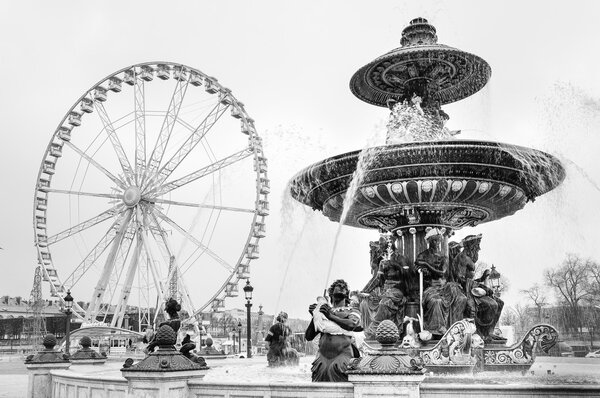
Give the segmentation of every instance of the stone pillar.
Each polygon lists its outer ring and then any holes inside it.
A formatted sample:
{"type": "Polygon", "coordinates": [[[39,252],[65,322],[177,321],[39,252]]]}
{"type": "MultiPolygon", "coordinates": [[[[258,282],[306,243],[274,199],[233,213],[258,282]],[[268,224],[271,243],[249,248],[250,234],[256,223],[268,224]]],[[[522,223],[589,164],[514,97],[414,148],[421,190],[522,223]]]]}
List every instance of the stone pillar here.
{"type": "Polygon", "coordinates": [[[133,366],[132,360],[128,359],[121,370],[122,375],[128,382],[128,389],[127,398],[188,398],[188,383],[190,379],[201,379],[208,369],[202,357],[194,357],[194,361],[187,358],[173,347],[176,341],[176,333],[169,325],[162,325],[156,335],[155,342],[158,348],[144,359],[133,366]]]}
{"type": "Polygon", "coordinates": [[[56,369],[67,369],[71,364],[66,355],[61,352],[54,349],[57,342],[56,336],[49,334],[44,337],[43,345],[46,348],[33,355],[28,356],[25,362],[28,372],[28,379],[27,398],[45,398],[52,397],[52,378],[50,372],[56,369]]]}
{"type": "Polygon", "coordinates": [[[422,360],[419,356],[410,357],[409,351],[397,346],[399,335],[397,326],[391,320],[383,320],[376,330],[376,337],[379,345],[370,347],[366,342],[363,347],[364,352],[362,357],[355,360],[351,363],[347,372],[349,381],[354,385],[354,398],[387,397],[420,398],[420,385],[425,377],[422,368],[422,360]]]}

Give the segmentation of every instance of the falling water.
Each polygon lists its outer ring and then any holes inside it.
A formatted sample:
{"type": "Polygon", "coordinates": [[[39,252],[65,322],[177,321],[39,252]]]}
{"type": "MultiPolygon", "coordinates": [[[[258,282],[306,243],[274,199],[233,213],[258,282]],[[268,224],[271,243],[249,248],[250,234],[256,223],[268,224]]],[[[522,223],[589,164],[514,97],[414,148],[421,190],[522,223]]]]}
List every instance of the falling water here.
{"type": "MultiPolygon", "coordinates": [[[[295,210],[299,209],[307,214],[302,218],[302,226],[299,233],[295,234],[295,239],[292,240],[292,246],[290,250],[284,250],[284,261],[286,265],[284,270],[284,274],[281,281],[275,307],[276,312],[279,311],[282,296],[286,285],[286,281],[292,261],[295,257],[295,254],[300,242],[301,242],[309,220],[312,215],[306,211],[306,207],[298,205],[300,204],[293,200],[290,193],[290,187],[288,183],[283,195],[281,211],[281,230],[283,236],[289,236],[291,231],[288,231],[293,224],[293,220],[297,218],[294,215],[295,210]]],[[[273,321],[275,322],[275,317],[273,321]]]]}
{"type": "Polygon", "coordinates": [[[368,149],[372,146],[364,147],[359,154],[356,168],[352,176],[350,184],[345,194],[343,204],[343,208],[336,233],[328,267],[327,276],[325,282],[325,289],[329,288],[330,279],[340,234],[343,226],[346,220],[347,216],[353,205],[356,194],[363,181],[366,174],[372,162],[376,157],[376,152],[368,149]]]}

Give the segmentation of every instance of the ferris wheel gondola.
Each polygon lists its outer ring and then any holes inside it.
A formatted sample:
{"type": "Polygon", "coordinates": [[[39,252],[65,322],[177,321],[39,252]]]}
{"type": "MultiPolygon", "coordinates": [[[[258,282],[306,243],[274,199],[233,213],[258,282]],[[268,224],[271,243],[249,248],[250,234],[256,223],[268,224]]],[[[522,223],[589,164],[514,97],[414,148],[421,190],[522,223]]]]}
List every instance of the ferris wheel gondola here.
{"type": "Polygon", "coordinates": [[[52,135],[41,162],[35,189],[33,218],[35,243],[44,281],[48,282],[51,295],[60,299],[68,289],[78,298],[89,297],[89,303],[74,302],[74,315],[89,322],[104,321],[121,328],[126,311],[137,308],[140,326],[152,324],[151,313],[168,297],[177,296],[190,316],[209,310],[220,310],[226,298],[238,296],[237,281],[249,278],[250,262],[258,257],[258,241],[265,236],[265,218],[269,213],[267,164],[254,123],[239,100],[216,79],[188,66],[165,62],[153,62],[130,66],[108,76],[86,91],[67,112],[52,135]]]}

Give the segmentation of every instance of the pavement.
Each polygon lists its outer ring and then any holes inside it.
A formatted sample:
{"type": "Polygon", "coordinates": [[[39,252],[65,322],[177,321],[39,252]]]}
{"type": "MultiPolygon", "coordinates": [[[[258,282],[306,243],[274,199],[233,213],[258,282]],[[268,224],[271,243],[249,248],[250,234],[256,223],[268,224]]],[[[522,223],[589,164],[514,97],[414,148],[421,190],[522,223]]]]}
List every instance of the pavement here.
{"type": "Polygon", "coordinates": [[[4,356],[0,357],[0,398],[26,398],[27,386],[28,381],[27,370],[23,362],[24,360],[22,356],[18,355],[12,356],[4,356]]]}

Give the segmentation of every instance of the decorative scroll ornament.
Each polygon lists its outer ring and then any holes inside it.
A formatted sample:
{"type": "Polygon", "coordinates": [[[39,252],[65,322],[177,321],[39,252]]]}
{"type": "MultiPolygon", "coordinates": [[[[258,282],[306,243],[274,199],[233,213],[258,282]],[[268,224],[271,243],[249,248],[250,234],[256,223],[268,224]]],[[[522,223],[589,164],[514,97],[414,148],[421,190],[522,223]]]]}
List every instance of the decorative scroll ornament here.
{"type": "Polygon", "coordinates": [[[491,348],[484,348],[484,364],[485,368],[501,366],[527,365],[528,368],[535,360],[536,346],[546,354],[555,345],[558,339],[558,333],[554,327],[546,324],[540,324],[531,328],[525,336],[518,342],[511,347],[491,348]]]}
{"type": "Polygon", "coordinates": [[[450,225],[454,228],[458,229],[467,226],[475,226],[486,219],[487,215],[483,211],[475,209],[463,207],[459,207],[448,211],[441,218],[443,223],[450,225]]]}
{"type": "Polygon", "coordinates": [[[393,218],[389,217],[381,216],[366,216],[360,221],[366,226],[375,227],[381,230],[385,230],[387,231],[392,229],[397,226],[397,220],[393,218]]]}
{"type": "Polygon", "coordinates": [[[474,343],[480,344],[481,339],[476,333],[476,326],[472,319],[464,319],[453,324],[436,345],[431,348],[422,348],[418,351],[426,367],[432,365],[463,365],[474,366],[478,360],[472,351],[474,343]]]}

